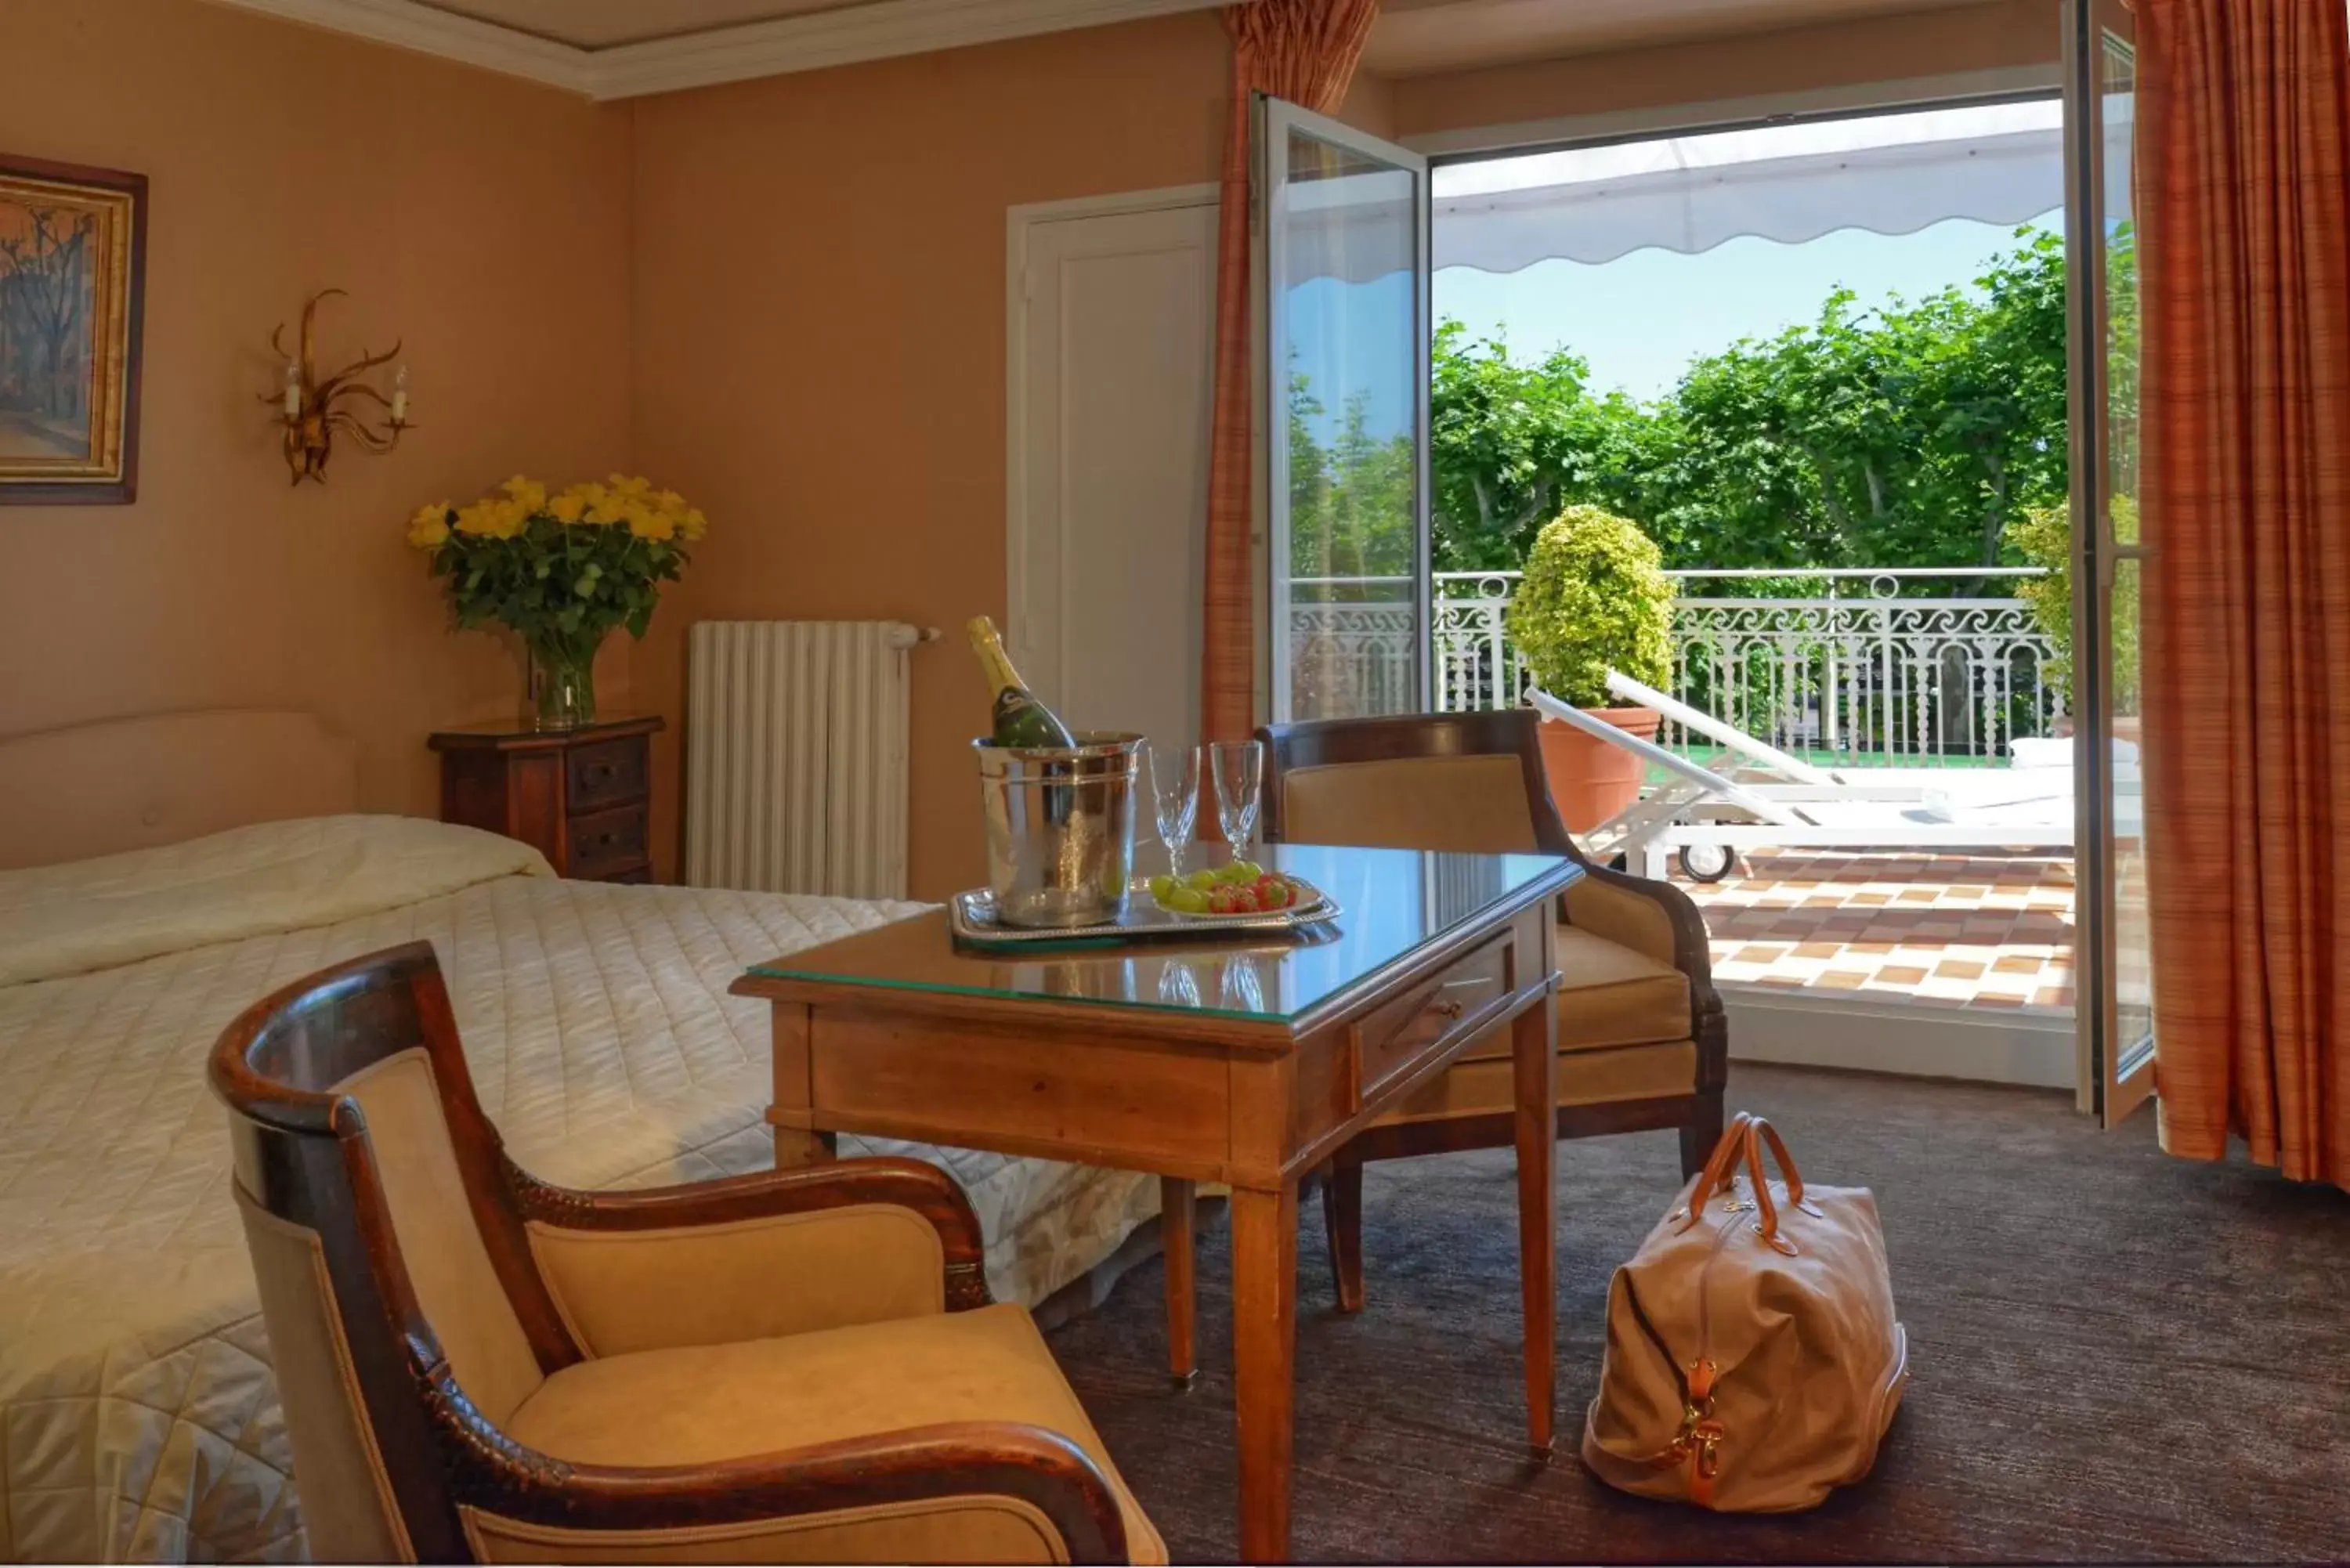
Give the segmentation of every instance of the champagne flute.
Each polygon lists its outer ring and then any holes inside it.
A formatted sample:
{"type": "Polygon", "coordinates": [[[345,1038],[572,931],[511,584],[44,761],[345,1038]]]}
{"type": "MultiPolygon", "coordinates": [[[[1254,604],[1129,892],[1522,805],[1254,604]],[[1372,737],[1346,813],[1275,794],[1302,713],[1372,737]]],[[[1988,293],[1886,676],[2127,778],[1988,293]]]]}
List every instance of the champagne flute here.
{"type": "Polygon", "coordinates": [[[1200,773],[1198,750],[1191,746],[1170,747],[1150,744],[1148,754],[1159,836],[1168,850],[1171,874],[1182,877],[1182,846],[1192,836],[1199,801],[1200,773]]]}
{"type": "Polygon", "coordinates": [[[1208,748],[1214,782],[1220,826],[1236,860],[1240,859],[1255,826],[1262,785],[1263,748],[1261,742],[1252,740],[1235,742],[1214,742],[1208,748]]]}

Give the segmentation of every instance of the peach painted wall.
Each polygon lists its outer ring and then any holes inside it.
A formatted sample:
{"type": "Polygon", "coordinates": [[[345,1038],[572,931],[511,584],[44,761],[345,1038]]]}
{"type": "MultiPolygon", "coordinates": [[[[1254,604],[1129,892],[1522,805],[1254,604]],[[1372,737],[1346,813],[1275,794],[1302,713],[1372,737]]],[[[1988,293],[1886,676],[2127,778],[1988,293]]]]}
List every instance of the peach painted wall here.
{"type": "MultiPolygon", "coordinates": [[[[423,735],[437,723],[509,712],[520,681],[512,653],[485,634],[452,635],[440,593],[400,539],[404,519],[421,501],[487,489],[518,468],[563,479],[629,462],[629,114],[556,91],[193,0],[5,0],[0,151],[143,172],[151,181],[140,500],[123,507],[0,507],[0,734],[129,713],[214,705],[296,707],[316,711],[359,742],[366,805],[431,815],[438,792],[423,735]],[[405,336],[418,427],[390,457],[338,452],[326,485],[293,489],[256,395],[277,383],[266,336],[314,289],[348,288],[321,312],[322,358],[405,336]]],[[[629,701],[629,657],[608,659],[608,701],[629,701]]]]}
{"type": "Polygon", "coordinates": [[[1390,85],[1392,133],[1404,136],[1812,90],[1857,84],[2054,62],[2060,47],[2056,8],[2046,0],[1994,0],[1984,4],[1641,48],[1618,49],[1558,59],[1401,78],[1390,85]]]}
{"type": "Polygon", "coordinates": [[[946,641],[914,653],[911,859],[913,892],[935,897],[983,877],[972,767],[963,744],[984,727],[983,692],[958,629],[973,614],[1003,615],[1005,603],[1005,209],[1015,204],[1214,180],[1221,163],[1229,56],[1218,20],[1203,13],[758,81],[639,101],[636,144],[636,451],[645,472],[692,493],[713,521],[689,580],[639,657],[648,685],[673,712],[682,690],[681,630],[702,618],[893,618],[945,629],[946,641]]]}

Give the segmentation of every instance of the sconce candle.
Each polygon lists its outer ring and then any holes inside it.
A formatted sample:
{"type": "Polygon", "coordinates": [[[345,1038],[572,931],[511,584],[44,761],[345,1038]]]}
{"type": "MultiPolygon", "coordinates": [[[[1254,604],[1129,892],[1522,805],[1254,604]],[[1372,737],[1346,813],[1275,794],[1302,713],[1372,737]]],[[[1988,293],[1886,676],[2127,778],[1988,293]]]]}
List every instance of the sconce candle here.
{"type": "MultiPolygon", "coordinates": [[[[330,288],[310,297],[303,310],[298,357],[288,355],[282,342],[283,324],[272,332],[271,346],[286,358],[285,381],[277,422],[283,429],[283,448],[295,484],[307,478],[322,483],[336,433],[346,434],[368,451],[380,453],[392,451],[407,423],[406,366],[400,367],[390,399],[362,378],[369,371],[394,360],[400,351],[399,341],[382,356],[366,355],[332,376],[319,378],[314,358],[315,318],[319,301],[345,291],[330,288]],[[386,410],[389,417],[381,427],[371,427],[356,410],[340,405],[353,399],[370,400],[386,410]]],[[[264,395],[264,402],[279,402],[277,397],[264,395]]]]}

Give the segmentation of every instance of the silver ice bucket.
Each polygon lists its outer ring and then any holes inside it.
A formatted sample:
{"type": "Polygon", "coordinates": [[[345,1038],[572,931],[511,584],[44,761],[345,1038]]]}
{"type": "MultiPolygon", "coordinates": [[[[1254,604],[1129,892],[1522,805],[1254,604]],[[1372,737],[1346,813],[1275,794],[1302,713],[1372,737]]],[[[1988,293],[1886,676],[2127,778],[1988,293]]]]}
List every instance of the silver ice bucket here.
{"type": "Polygon", "coordinates": [[[1020,927],[1045,927],[1107,922],[1124,914],[1133,870],[1135,804],[1140,735],[1097,732],[1081,733],[1074,749],[999,747],[984,737],[972,742],[980,770],[992,890],[997,920],[1020,927]]]}

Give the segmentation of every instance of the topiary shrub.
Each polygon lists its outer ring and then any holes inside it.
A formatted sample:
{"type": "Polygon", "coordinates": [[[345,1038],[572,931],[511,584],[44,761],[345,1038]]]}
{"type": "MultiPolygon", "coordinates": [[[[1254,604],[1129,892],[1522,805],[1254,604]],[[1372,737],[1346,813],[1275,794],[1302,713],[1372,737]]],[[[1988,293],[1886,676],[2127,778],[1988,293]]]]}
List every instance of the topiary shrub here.
{"type": "Polygon", "coordinates": [[[1605,681],[1611,668],[1645,683],[1660,687],[1669,679],[1671,584],[1662,574],[1659,549],[1633,522],[1596,506],[1572,505],[1540,531],[1523,566],[1522,578],[1506,614],[1509,632],[1539,688],[1574,707],[1617,706],[1605,681]]]}

